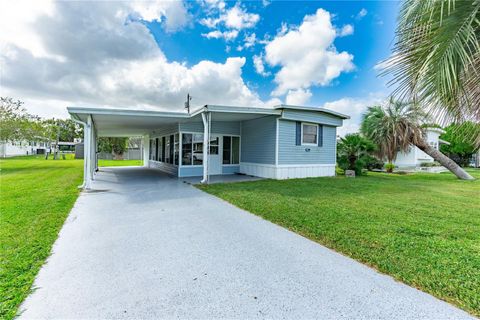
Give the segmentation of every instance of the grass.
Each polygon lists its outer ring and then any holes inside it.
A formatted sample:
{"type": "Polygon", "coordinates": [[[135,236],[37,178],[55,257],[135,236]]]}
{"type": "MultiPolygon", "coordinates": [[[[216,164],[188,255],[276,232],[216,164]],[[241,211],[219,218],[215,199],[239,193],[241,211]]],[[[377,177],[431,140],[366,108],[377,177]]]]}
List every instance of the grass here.
{"type": "MultiPolygon", "coordinates": [[[[53,244],[67,216],[79,194],[77,186],[81,184],[83,173],[83,160],[74,160],[72,155],[67,155],[67,160],[45,160],[43,156],[34,156],[0,159],[0,319],[12,319],[15,315],[18,307],[25,297],[29,294],[32,283],[38,271],[50,253],[53,244]]],[[[140,164],[139,160],[99,160],[99,166],[136,165],[140,164]]]]}
{"type": "MultiPolygon", "coordinates": [[[[351,179],[343,177],[300,179],[280,181],[266,180],[228,184],[215,184],[198,187],[235,205],[347,255],[399,280],[458,306],[475,315],[480,317],[480,181],[460,181],[450,174],[417,174],[403,175],[371,173],[366,176],[351,179]]],[[[469,170],[476,178],[480,178],[480,170],[469,170]]]]}

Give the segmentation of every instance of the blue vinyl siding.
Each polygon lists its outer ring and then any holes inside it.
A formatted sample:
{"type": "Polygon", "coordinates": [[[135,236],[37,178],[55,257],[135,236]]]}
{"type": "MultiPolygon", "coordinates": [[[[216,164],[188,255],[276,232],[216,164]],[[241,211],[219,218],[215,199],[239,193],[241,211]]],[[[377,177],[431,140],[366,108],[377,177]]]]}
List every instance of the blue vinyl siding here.
{"type": "Polygon", "coordinates": [[[150,138],[155,138],[161,136],[172,134],[178,132],[178,124],[176,123],[174,124],[170,124],[162,126],[160,128],[153,130],[150,135],[150,138]]]}
{"type": "MultiPolygon", "coordinates": [[[[240,135],[240,122],[236,121],[213,121],[212,124],[211,133],[214,134],[236,135],[240,135]]],[[[204,129],[202,122],[192,122],[190,123],[180,123],[179,126],[180,130],[184,132],[194,132],[203,133],[204,129]]]]}
{"type": "Polygon", "coordinates": [[[261,118],[245,121],[242,122],[241,133],[241,162],[271,164],[275,164],[276,125],[277,116],[267,116],[261,118]]]}
{"type": "Polygon", "coordinates": [[[284,119],[316,123],[324,124],[332,126],[342,126],[343,122],[341,118],[335,116],[320,112],[307,111],[295,110],[284,110],[282,117],[284,119]]]}
{"type": "Polygon", "coordinates": [[[223,166],[222,169],[222,174],[232,174],[239,173],[240,171],[240,166],[238,165],[232,166],[234,165],[229,165],[227,166],[223,166]]]}
{"type": "Polygon", "coordinates": [[[324,125],[323,130],[323,146],[308,146],[296,145],[296,121],[280,120],[279,123],[279,146],[278,161],[279,165],[312,164],[336,164],[336,127],[324,125]],[[310,149],[307,153],[306,149],[310,149]]]}
{"type": "Polygon", "coordinates": [[[203,166],[181,166],[183,167],[179,167],[178,177],[182,177],[201,176],[203,176],[203,166]]]}

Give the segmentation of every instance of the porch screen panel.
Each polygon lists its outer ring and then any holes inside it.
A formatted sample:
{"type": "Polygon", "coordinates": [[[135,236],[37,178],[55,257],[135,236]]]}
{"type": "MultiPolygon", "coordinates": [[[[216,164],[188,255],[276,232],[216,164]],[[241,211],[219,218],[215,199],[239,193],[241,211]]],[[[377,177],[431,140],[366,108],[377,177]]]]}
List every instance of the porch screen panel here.
{"type": "Polygon", "coordinates": [[[162,137],[162,156],[161,160],[162,162],[166,162],[166,141],[165,137],[162,137]]]}
{"type": "Polygon", "coordinates": [[[179,146],[180,148],[179,139],[179,134],[175,134],[174,137],[174,164],[177,165],[179,164],[179,146]]]}
{"type": "Polygon", "coordinates": [[[155,141],[155,160],[158,161],[159,161],[158,155],[159,145],[159,138],[156,138],[155,141]]]}
{"type": "Polygon", "coordinates": [[[173,164],[174,156],[174,135],[170,135],[169,138],[169,147],[170,145],[169,152],[169,159],[168,163],[173,164]]]}
{"type": "Polygon", "coordinates": [[[166,142],[165,159],[165,163],[170,163],[170,161],[171,151],[170,153],[171,146],[169,137],[164,137],[166,138],[166,142]]]}
{"type": "Polygon", "coordinates": [[[223,139],[223,164],[230,164],[231,162],[231,137],[229,136],[224,136],[223,139]]]}
{"type": "Polygon", "coordinates": [[[163,140],[162,138],[158,138],[157,156],[158,161],[162,161],[163,144],[163,140]]]}
{"type": "Polygon", "coordinates": [[[240,138],[238,137],[232,137],[232,164],[239,164],[240,152],[240,141],[239,143],[240,138]]]}
{"type": "Polygon", "coordinates": [[[192,143],[193,147],[192,158],[193,165],[202,165],[203,163],[203,134],[193,134],[192,143]]]}
{"type": "Polygon", "coordinates": [[[192,165],[192,134],[182,134],[182,165],[192,165]]]}

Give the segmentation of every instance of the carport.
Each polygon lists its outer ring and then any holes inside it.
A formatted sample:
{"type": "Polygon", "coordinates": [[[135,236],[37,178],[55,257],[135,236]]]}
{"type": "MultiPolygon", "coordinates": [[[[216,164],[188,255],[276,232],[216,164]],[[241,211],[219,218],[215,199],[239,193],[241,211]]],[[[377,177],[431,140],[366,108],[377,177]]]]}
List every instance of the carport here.
{"type": "MultiPolygon", "coordinates": [[[[210,155],[211,129],[215,123],[238,123],[267,116],[282,116],[282,109],[275,109],[240,107],[207,105],[190,113],[148,110],[122,109],[115,108],[73,107],[67,108],[73,120],[84,126],[84,181],[82,187],[90,190],[92,181],[95,177],[95,172],[98,167],[97,154],[97,138],[102,137],[116,137],[143,136],[144,152],[143,156],[145,168],[149,166],[150,144],[150,134],[164,127],[186,124],[194,126],[203,132],[203,155],[210,155]]],[[[208,183],[210,173],[209,156],[203,158],[202,168],[203,172],[201,183],[208,183]]]]}

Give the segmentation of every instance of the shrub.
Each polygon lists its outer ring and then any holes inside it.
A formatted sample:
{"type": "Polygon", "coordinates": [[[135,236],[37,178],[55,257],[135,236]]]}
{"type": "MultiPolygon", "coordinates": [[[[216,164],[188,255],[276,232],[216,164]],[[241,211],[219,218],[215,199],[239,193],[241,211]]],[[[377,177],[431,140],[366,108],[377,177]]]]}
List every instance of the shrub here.
{"type": "Polygon", "coordinates": [[[393,172],[393,171],[395,167],[396,166],[392,163],[389,163],[385,164],[385,167],[386,171],[390,173],[393,172]]]}
{"type": "Polygon", "coordinates": [[[365,167],[370,171],[376,169],[380,170],[384,168],[384,162],[380,160],[375,157],[371,156],[366,156],[364,157],[365,167]]]}
{"type": "Polygon", "coordinates": [[[441,164],[435,161],[433,162],[422,162],[420,165],[420,167],[434,167],[441,166],[441,164]]]}

